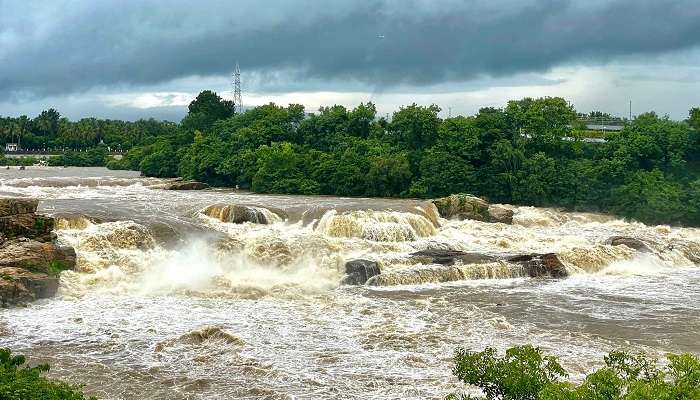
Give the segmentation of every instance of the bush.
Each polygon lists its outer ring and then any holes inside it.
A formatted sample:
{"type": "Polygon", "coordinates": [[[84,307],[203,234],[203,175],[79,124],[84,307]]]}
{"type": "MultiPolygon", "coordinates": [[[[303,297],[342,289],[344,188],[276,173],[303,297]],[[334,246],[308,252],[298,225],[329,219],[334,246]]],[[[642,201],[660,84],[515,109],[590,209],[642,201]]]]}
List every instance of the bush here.
{"type": "Polygon", "coordinates": [[[20,355],[16,356],[12,355],[10,350],[6,349],[0,349],[0,400],[26,400],[30,399],[53,400],[77,400],[96,399],[92,397],[89,398],[82,394],[79,387],[56,380],[50,380],[41,375],[49,370],[49,366],[45,364],[34,367],[22,366],[25,362],[25,357],[20,355]]]}
{"type": "MultiPolygon", "coordinates": [[[[499,357],[495,349],[489,348],[481,352],[473,352],[461,349],[456,351],[453,374],[463,382],[480,388],[484,394],[483,399],[492,400],[655,400],[659,399],[678,400],[700,399],[700,358],[691,354],[668,355],[668,365],[660,367],[655,360],[641,354],[631,354],[619,351],[613,352],[604,358],[605,366],[587,376],[582,383],[576,384],[561,380],[569,376],[554,356],[543,356],[539,348],[527,345],[509,348],[503,357],[499,357]]],[[[448,399],[456,400],[477,399],[471,396],[462,394],[451,394],[448,399]]]]}

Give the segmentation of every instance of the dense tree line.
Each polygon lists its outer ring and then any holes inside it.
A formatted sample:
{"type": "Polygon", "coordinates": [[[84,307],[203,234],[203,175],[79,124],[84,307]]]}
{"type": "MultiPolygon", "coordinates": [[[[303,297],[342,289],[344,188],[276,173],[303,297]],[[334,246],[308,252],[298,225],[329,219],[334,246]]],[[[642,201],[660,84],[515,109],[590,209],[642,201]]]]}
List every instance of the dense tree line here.
{"type": "MultiPolygon", "coordinates": [[[[240,114],[234,114],[234,105],[210,91],[204,91],[190,104],[188,114],[180,124],[151,121],[132,122],[85,120],[70,124],[95,148],[91,153],[68,153],[63,158],[50,161],[52,165],[99,165],[105,160],[99,149],[118,142],[130,149],[123,159],[107,162],[109,168],[140,170],[144,175],[160,177],[179,176],[221,186],[237,186],[264,193],[319,194],[351,196],[434,197],[460,192],[467,192],[486,197],[493,202],[560,207],[575,210],[605,211],[651,223],[700,224],[700,109],[692,108],[687,121],[676,121],[650,113],[639,115],[621,131],[608,134],[604,144],[585,141],[585,133],[575,121],[580,117],[568,102],[560,98],[523,99],[509,102],[502,108],[482,108],[475,116],[441,119],[438,106],[408,105],[396,111],[390,119],[378,117],[373,103],[361,104],[353,109],[336,105],[308,114],[301,105],[278,106],[273,104],[256,107],[240,114]],[[95,126],[128,127],[123,129],[90,131],[87,121],[94,121],[95,126]]],[[[65,143],[78,134],[67,134],[60,130],[53,143],[65,143]]]]}
{"type": "Polygon", "coordinates": [[[436,197],[458,192],[468,192],[486,197],[495,202],[562,207],[578,210],[607,211],[652,223],[700,224],[700,180],[695,167],[700,161],[698,124],[700,113],[694,108],[688,121],[678,122],[650,113],[640,115],[621,131],[609,134],[606,143],[587,143],[573,123],[578,116],[574,108],[561,98],[524,99],[510,102],[503,108],[483,108],[475,116],[440,119],[438,106],[409,105],[395,112],[390,120],[378,118],[374,104],[362,104],[350,110],[342,106],[322,107],[317,113],[307,114],[300,104],[286,107],[269,104],[233,116],[233,106],[210,92],[204,92],[193,103],[180,128],[147,145],[133,148],[123,160],[110,162],[109,167],[137,169],[150,176],[180,176],[223,186],[237,186],[264,193],[320,194],[352,196],[436,197]]]}
{"type": "Polygon", "coordinates": [[[159,121],[152,119],[132,122],[116,120],[104,120],[92,118],[86,118],[73,122],[62,116],[54,108],[42,112],[33,119],[26,116],[12,117],[0,117],[0,146],[4,149],[6,143],[20,143],[23,149],[63,149],[82,150],[91,148],[101,145],[116,150],[127,150],[135,145],[150,141],[157,137],[169,134],[178,128],[177,124],[171,122],[159,121]]]}

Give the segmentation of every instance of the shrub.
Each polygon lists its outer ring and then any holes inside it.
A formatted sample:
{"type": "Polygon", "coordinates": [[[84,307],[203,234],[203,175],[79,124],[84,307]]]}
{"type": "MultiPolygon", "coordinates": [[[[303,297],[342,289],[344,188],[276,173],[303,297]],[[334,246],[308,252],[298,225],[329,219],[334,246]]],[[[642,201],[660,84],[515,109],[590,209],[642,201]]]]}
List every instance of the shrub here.
{"type": "MultiPolygon", "coordinates": [[[[641,354],[631,354],[619,351],[613,352],[604,358],[605,366],[589,375],[579,384],[563,381],[568,375],[554,356],[543,356],[539,348],[528,345],[509,348],[501,358],[492,347],[478,353],[460,349],[455,354],[454,375],[463,382],[480,388],[486,400],[682,400],[700,399],[700,358],[691,354],[668,355],[668,365],[662,367],[658,365],[657,361],[641,354]]],[[[447,399],[477,399],[472,396],[461,394],[451,394],[447,399]]]]}
{"type": "Polygon", "coordinates": [[[39,365],[35,367],[23,366],[25,363],[25,357],[20,355],[13,356],[10,350],[6,349],[0,349],[0,400],[26,400],[30,399],[53,400],[79,400],[94,399],[93,397],[89,398],[82,394],[79,387],[61,381],[48,379],[41,375],[49,370],[49,366],[45,364],[39,365]]]}

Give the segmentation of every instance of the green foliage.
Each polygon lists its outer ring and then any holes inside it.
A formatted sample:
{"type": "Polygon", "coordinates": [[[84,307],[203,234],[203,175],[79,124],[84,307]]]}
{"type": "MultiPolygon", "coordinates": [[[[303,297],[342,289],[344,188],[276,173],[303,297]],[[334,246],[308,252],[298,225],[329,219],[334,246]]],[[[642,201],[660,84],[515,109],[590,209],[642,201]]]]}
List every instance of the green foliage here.
{"type": "MultiPolygon", "coordinates": [[[[631,354],[619,351],[613,352],[604,357],[605,367],[591,373],[579,384],[563,381],[569,376],[555,357],[542,355],[541,350],[530,345],[513,347],[507,350],[504,356],[499,356],[494,348],[488,348],[481,352],[473,352],[462,349],[456,350],[453,374],[462,382],[475,386],[481,390],[486,400],[673,400],[700,399],[700,359],[692,354],[668,355],[668,365],[662,367],[654,360],[640,354],[631,354]]],[[[476,399],[470,395],[452,394],[447,399],[476,399]]]]}
{"type": "Polygon", "coordinates": [[[89,398],[82,394],[79,387],[56,380],[49,380],[42,375],[49,370],[49,366],[44,364],[33,367],[24,366],[25,362],[25,356],[13,356],[10,350],[6,349],[0,349],[0,399],[5,400],[26,400],[30,399],[53,400],[84,400],[89,398]]]}

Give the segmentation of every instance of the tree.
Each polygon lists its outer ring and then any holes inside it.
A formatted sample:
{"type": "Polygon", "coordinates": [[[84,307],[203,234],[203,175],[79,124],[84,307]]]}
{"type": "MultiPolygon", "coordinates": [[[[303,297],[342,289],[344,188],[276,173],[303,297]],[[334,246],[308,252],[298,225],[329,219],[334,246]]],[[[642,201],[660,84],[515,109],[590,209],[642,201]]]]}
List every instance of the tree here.
{"type": "Polygon", "coordinates": [[[432,146],[435,142],[437,138],[437,133],[440,122],[438,115],[440,109],[437,105],[432,105],[428,107],[419,106],[415,103],[407,107],[403,107],[398,111],[394,113],[389,129],[390,134],[398,144],[405,147],[410,150],[416,150],[432,146]]]}
{"type": "Polygon", "coordinates": [[[690,126],[694,129],[698,131],[700,131],[700,107],[694,107],[689,110],[689,117],[687,121],[690,126]]]}
{"type": "Polygon", "coordinates": [[[208,132],[216,121],[225,119],[234,115],[234,105],[232,101],[224,100],[214,92],[209,90],[204,90],[189,104],[187,116],[183,119],[182,124],[185,128],[192,131],[197,130],[208,132]]]}

